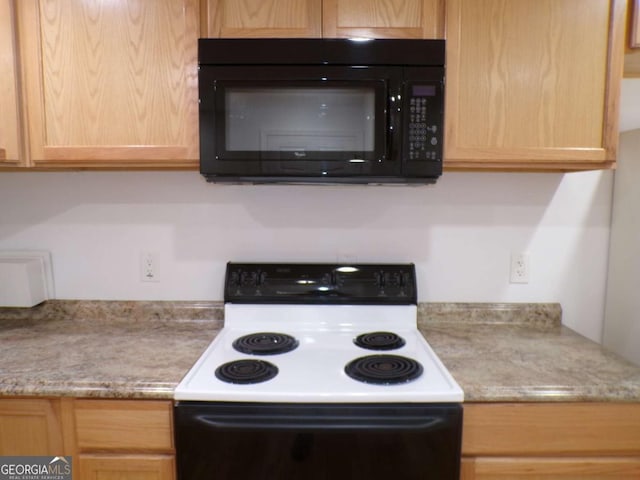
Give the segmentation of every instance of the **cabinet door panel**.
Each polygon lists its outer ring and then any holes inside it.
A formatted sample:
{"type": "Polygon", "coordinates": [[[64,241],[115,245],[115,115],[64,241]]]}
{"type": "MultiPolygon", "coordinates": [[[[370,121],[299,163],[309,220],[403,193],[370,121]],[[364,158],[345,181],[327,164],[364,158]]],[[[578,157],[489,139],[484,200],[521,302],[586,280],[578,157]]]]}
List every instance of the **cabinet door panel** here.
{"type": "Polygon", "coordinates": [[[567,458],[560,459],[554,458],[477,458],[477,459],[463,459],[462,480],[614,480],[628,480],[640,478],[640,458],[567,458]]]}
{"type": "Polygon", "coordinates": [[[86,480],[174,480],[175,472],[174,457],[169,455],[85,455],[79,455],[79,467],[80,473],[78,478],[86,480]]]}
{"type": "Polygon", "coordinates": [[[173,451],[172,422],[172,403],[168,401],[84,400],[75,400],[75,419],[78,448],[84,451],[93,449],[102,450],[144,450],[173,451]]]}
{"type": "Polygon", "coordinates": [[[320,37],[322,33],[321,0],[207,0],[206,24],[207,37],[320,37]]]}
{"type": "Polygon", "coordinates": [[[579,456],[640,456],[640,405],[632,403],[545,403],[476,404],[469,403],[464,406],[462,453],[467,456],[550,456],[558,455],[579,456]]]}
{"type": "Polygon", "coordinates": [[[170,166],[195,164],[197,156],[197,66],[198,4],[196,0],[159,0],[151,2],[140,0],[117,0],[106,2],[70,2],[65,0],[25,1],[18,2],[21,31],[29,33],[21,36],[21,48],[23,53],[31,156],[35,164],[74,164],[83,166],[146,165],[170,166]]]}
{"type": "Polygon", "coordinates": [[[16,54],[14,36],[14,19],[12,3],[10,0],[0,0],[0,164],[6,163],[14,166],[19,160],[19,123],[17,99],[16,54]]]}
{"type": "Polygon", "coordinates": [[[632,4],[630,3],[631,12],[630,27],[630,45],[635,48],[640,48],[640,0],[632,0],[632,4]]]}
{"type": "Polygon", "coordinates": [[[2,399],[0,403],[0,455],[63,455],[63,442],[59,416],[59,409],[55,401],[43,399],[2,399]]]}
{"type": "Polygon", "coordinates": [[[589,163],[605,163],[614,160],[617,140],[617,108],[621,75],[622,53],[616,51],[622,39],[621,30],[624,24],[624,2],[603,0],[526,0],[515,2],[500,0],[452,0],[448,2],[447,115],[446,158],[449,166],[465,162],[469,164],[510,163],[533,166],[541,164],[580,168],[589,163]]]}
{"type": "Polygon", "coordinates": [[[444,0],[323,0],[323,36],[328,37],[405,38],[444,38],[444,0]]]}

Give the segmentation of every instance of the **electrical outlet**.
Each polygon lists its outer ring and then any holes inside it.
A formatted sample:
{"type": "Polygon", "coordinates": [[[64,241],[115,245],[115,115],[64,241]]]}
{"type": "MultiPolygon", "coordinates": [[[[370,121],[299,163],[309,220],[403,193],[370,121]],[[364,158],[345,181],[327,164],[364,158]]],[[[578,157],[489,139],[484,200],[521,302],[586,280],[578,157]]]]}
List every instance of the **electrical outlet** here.
{"type": "Polygon", "coordinates": [[[529,283],[530,271],[530,264],[529,253],[511,253],[510,279],[510,283],[525,284],[529,283]]]}
{"type": "Polygon", "coordinates": [[[159,267],[158,254],[153,252],[148,252],[146,251],[141,253],[140,260],[140,275],[141,281],[146,282],[159,282],[159,267]]]}

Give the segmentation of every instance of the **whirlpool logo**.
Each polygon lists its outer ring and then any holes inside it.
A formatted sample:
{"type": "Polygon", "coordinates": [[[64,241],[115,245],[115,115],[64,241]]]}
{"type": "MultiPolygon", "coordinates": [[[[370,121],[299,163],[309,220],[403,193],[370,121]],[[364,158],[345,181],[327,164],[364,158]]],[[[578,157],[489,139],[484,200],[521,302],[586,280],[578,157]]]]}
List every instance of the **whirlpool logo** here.
{"type": "Polygon", "coordinates": [[[71,456],[58,456],[54,457],[46,456],[4,456],[0,458],[0,480],[72,480],[72,463],[71,456]]]}

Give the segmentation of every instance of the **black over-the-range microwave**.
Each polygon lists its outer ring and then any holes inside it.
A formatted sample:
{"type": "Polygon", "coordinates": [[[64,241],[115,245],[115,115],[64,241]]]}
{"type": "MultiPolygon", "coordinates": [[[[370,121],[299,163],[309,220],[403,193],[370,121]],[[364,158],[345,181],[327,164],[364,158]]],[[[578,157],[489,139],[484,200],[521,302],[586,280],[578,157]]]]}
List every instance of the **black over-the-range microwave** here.
{"type": "Polygon", "coordinates": [[[343,39],[199,39],[199,77],[200,171],[209,181],[240,183],[334,183],[357,184],[409,184],[432,183],[442,174],[444,110],[445,40],[427,40],[381,39],[362,41],[343,39]]]}

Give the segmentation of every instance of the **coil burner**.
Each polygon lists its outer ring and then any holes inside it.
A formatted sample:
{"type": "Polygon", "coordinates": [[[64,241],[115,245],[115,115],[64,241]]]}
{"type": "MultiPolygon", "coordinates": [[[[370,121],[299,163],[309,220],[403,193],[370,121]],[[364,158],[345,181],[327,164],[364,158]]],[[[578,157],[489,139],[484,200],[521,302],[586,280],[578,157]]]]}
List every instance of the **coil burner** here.
{"type": "Polygon", "coordinates": [[[405,345],[405,341],[402,337],[392,332],[378,331],[376,332],[371,332],[360,335],[354,339],[354,343],[359,347],[371,350],[393,350],[401,348],[405,345]]]}
{"type": "Polygon", "coordinates": [[[396,355],[371,355],[358,358],[348,363],[345,368],[345,373],[353,379],[366,383],[381,385],[391,385],[409,382],[418,378],[423,372],[423,368],[420,363],[410,358],[396,355]]]}
{"type": "Polygon", "coordinates": [[[225,363],[215,370],[215,376],[220,380],[228,383],[239,384],[252,384],[265,382],[275,377],[278,373],[278,368],[274,365],[266,361],[251,359],[242,359],[225,363]]]}
{"type": "Polygon", "coordinates": [[[293,337],[287,334],[268,332],[259,332],[250,334],[240,337],[233,342],[233,348],[242,353],[257,355],[273,355],[285,353],[293,350],[298,347],[299,342],[293,337]]]}

